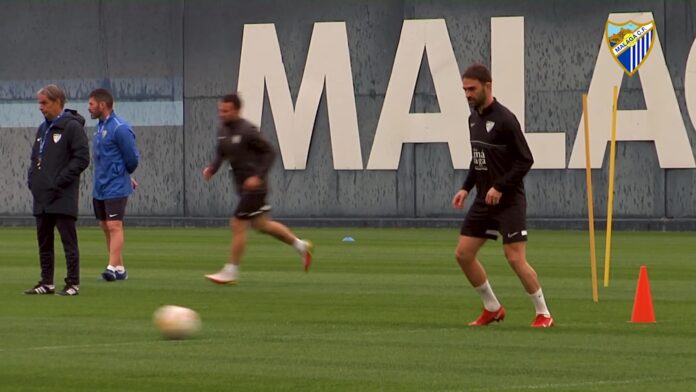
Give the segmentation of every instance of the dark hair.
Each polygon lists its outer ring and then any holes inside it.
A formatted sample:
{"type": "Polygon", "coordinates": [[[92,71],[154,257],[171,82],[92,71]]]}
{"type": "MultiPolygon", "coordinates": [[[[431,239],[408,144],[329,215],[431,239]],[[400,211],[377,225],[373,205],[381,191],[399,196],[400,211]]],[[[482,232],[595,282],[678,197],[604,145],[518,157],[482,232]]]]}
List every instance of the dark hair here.
{"type": "Polygon", "coordinates": [[[462,78],[477,80],[484,84],[492,81],[491,74],[487,67],[479,63],[475,63],[468,67],[464,73],[463,72],[462,78]]]}
{"type": "Polygon", "coordinates": [[[241,100],[237,94],[234,93],[225,95],[221,98],[221,102],[228,103],[232,103],[235,107],[237,109],[241,109],[242,104],[241,100]]]}
{"type": "Polygon", "coordinates": [[[51,102],[60,101],[62,108],[66,101],[65,93],[61,88],[54,84],[50,84],[40,89],[37,93],[37,95],[42,95],[46,96],[51,102]]]}
{"type": "Polygon", "coordinates": [[[89,98],[94,98],[98,102],[105,102],[107,107],[110,109],[113,107],[114,100],[112,95],[107,89],[99,88],[94,90],[89,94],[89,98]]]}

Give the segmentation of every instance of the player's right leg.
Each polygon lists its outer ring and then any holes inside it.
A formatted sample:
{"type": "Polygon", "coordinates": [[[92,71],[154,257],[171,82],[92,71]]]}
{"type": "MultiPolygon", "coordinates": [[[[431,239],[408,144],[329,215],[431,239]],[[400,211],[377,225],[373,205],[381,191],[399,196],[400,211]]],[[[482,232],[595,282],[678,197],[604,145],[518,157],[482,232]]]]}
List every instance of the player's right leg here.
{"type": "Polygon", "coordinates": [[[39,253],[39,259],[41,271],[41,280],[35,286],[24,291],[25,294],[53,294],[55,289],[53,282],[54,268],[54,230],[56,223],[56,219],[55,215],[47,214],[36,215],[37,238],[39,253]]]}
{"type": "MultiPolygon", "coordinates": [[[[109,259],[111,254],[111,236],[107,222],[107,214],[105,200],[101,200],[93,198],[93,210],[96,218],[99,222],[99,225],[104,234],[107,252],[109,259]]],[[[107,266],[101,274],[102,280],[109,282],[116,280],[116,272],[115,267],[112,267],[108,261],[107,266]]]]}
{"type": "MultiPolygon", "coordinates": [[[[110,260],[111,254],[111,237],[108,226],[106,221],[99,220],[99,225],[104,233],[106,245],[107,253],[110,260]]],[[[111,266],[110,262],[107,262],[107,266],[101,274],[102,280],[109,282],[116,280],[116,272],[115,268],[111,266]]]]}
{"type": "Polygon", "coordinates": [[[127,201],[127,197],[103,200],[94,200],[93,204],[96,218],[100,221],[100,226],[105,234],[108,256],[108,264],[102,274],[102,278],[107,281],[125,280],[128,278],[128,274],[123,264],[122,253],[124,242],[124,229],[123,222],[127,201]]]}
{"type": "Polygon", "coordinates": [[[99,225],[103,232],[105,236],[106,245],[107,253],[111,252],[110,251],[110,237],[108,229],[106,225],[106,221],[99,221],[99,225]]]}
{"type": "Polygon", "coordinates": [[[494,322],[502,321],[505,316],[505,310],[497,299],[488,281],[485,270],[480,262],[477,258],[478,251],[486,241],[486,238],[473,237],[461,235],[455,253],[456,258],[460,267],[473,287],[479,294],[482,300],[484,308],[479,318],[469,323],[470,326],[484,326],[494,322]]]}
{"type": "Polygon", "coordinates": [[[108,232],[109,256],[108,266],[107,269],[114,272],[114,276],[116,280],[127,280],[127,273],[123,264],[122,252],[124,244],[124,235],[123,220],[114,220],[110,219],[105,222],[106,230],[108,232]]]}
{"type": "Polygon", "coordinates": [[[489,209],[482,201],[476,200],[470,209],[461,227],[459,240],[455,254],[460,267],[469,281],[481,298],[484,308],[480,316],[475,320],[469,323],[470,326],[484,326],[496,321],[502,321],[505,316],[505,311],[495,295],[488,281],[485,270],[476,256],[487,239],[497,239],[497,225],[489,219],[489,209]]]}
{"type": "Polygon", "coordinates": [[[456,259],[461,269],[473,287],[477,287],[484,283],[488,279],[485,270],[480,262],[477,258],[478,251],[483,246],[487,239],[461,235],[460,236],[455,252],[456,259]]]}
{"type": "Polygon", "coordinates": [[[246,231],[248,220],[236,217],[230,218],[230,228],[232,235],[229,260],[220,271],[214,274],[205,275],[206,278],[215,283],[220,284],[235,284],[238,282],[239,274],[239,267],[246,244],[246,231]]]}

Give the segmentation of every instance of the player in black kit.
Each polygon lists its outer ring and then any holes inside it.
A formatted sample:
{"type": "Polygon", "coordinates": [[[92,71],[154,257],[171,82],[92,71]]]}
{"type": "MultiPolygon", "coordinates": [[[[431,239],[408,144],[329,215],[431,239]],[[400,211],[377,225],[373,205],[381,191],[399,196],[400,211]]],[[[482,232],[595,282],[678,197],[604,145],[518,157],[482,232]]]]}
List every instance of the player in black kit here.
{"type": "Polygon", "coordinates": [[[526,201],[523,179],[533,164],[533,158],[515,115],[493,97],[490,71],[483,65],[473,64],[463,74],[463,85],[469,104],[473,110],[469,118],[472,159],[467,177],[461,189],[455,195],[452,202],[454,208],[461,209],[470,191],[476,186],[477,194],[461,228],[456,254],[458,263],[472,285],[482,298],[484,309],[479,318],[468,325],[480,327],[505,318],[505,309],[498,301],[489,284],[485,270],[477,258],[478,251],[488,239],[496,239],[501,235],[505,255],[510,265],[518,276],[535,306],[536,316],[531,327],[543,328],[552,326],[554,321],[547,307],[536,273],[526,260],[527,229],[526,224],[526,201]]]}
{"type": "Polygon", "coordinates": [[[267,186],[267,175],[275,156],[273,148],[253,124],[240,117],[241,101],[236,94],[230,94],[223,97],[218,104],[218,116],[221,123],[218,131],[216,152],[214,161],[202,171],[204,177],[207,181],[217,172],[224,161],[228,161],[232,169],[236,187],[240,200],[230,224],[233,235],[228,263],[217,273],[205,276],[212,282],[222,284],[237,284],[239,266],[246,244],[246,231],[248,224],[258,231],[272,236],[294,247],[302,257],[305,271],[309,270],[312,260],[312,245],[310,241],[299,240],[284,224],[271,220],[268,214],[270,206],[266,204],[267,186]]]}

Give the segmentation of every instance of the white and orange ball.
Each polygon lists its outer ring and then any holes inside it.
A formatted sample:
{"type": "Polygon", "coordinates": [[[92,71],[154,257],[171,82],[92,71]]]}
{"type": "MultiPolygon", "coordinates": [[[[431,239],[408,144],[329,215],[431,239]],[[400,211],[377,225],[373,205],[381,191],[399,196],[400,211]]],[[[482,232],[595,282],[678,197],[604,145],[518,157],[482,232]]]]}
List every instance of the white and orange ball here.
{"type": "Polygon", "coordinates": [[[153,315],[153,322],[155,326],[165,338],[172,339],[183,339],[191,337],[201,329],[201,321],[198,313],[191,309],[184,307],[172,305],[166,305],[157,309],[153,315]]]}

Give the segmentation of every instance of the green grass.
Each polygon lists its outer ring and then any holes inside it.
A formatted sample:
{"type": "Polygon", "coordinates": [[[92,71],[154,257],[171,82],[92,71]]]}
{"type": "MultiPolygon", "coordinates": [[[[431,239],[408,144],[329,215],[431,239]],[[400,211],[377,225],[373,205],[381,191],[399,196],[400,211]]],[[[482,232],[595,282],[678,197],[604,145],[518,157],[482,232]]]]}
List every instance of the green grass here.
{"type": "MultiPolygon", "coordinates": [[[[504,323],[485,328],[467,328],[466,323],[477,316],[482,305],[452,258],[458,230],[402,229],[299,229],[297,233],[312,239],[317,246],[314,268],[306,275],[294,250],[268,237],[251,234],[239,286],[216,286],[204,280],[202,275],[219,269],[227,256],[229,235],[225,229],[128,229],[125,256],[131,280],[107,284],[96,280],[106,262],[102,234],[96,229],[80,228],[82,280],[80,297],[26,296],[20,292],[36,283],[39,273],[34,229],[0,229],[0,391],[228,391],[232,390],[365,391],[615,391],[696,390],[696,251],[695,233],[614,233],[611,288],[601,288],[599,304],[592,303],[586,232],[535,231],[529,241],[528,258],[537,271],[558,326],[548,330],[532,330],[533,306],[503,258],[500,243],[488,243],[480,254],[493,286],[509,313],[504,323]],[[153,311],[162,304],[179,304],[199,311],[204,327],[195,339],[174,342],[161,339],[150,323],[153,311]],[[640,264],[648,265],[658,323],[649,325],[628,323],[640,264]],[[355,243],[340,242],[345,234],[357,238],[355,243]]],[[[57,258],[56,282],[60,282],[66,270],[61,252],[57,258]]]]}

